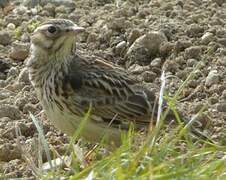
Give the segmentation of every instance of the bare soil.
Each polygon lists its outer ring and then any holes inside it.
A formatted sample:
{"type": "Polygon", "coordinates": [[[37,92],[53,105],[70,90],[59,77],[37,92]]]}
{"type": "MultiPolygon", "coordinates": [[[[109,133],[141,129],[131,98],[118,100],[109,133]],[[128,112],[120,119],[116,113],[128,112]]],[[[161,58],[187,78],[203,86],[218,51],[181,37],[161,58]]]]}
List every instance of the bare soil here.
{"type": "MultiPolygon", "coordinates": [[[[169,77],[167,81],[167,87],[169,95],[174,95],[183,82],[194,70],[198,63],[199,67],[195,70],[194,75],[182,91],[177,105],[188,117],[192,117],[205,107],[202,113],[198,118],[206,127],[205,133],[221,144],[226,144],[226,65],[226,0],[192,0],[188,1],[176,0],[153,0],[149,1],[141,0],[118,0],[114,1],[94,0],[76,0],[74,1],[63,1],[59,4],[55,3],[44,3],[37,6],[31,3],[23,3],[12,1],[13,10],[4,15],[0,8],[0,172],[8,178],[12,177],[35,178],[30,164],[26,159],[30,157],[36,164],[39,144],[37,131],[29,116],[29,112],[33,113],[42,123],[46,139],[51,146],[57,150],[59,154],[64,154],[68,146],[68,138],[52,126],[44,114],[29,80],[25,64],[29,51],[29,35],[39,23],[49,18],[67,18],[86,28],[86,32],[78,39],[78,49],[86,52],[90,56],[94,55],[120,65],[137,75],[144,84],[157,93],[160,87],[160,77],[163,69],[169,77]],[[20,129],[20,137],[15,133],[20,129]]],[[[47,160],[43,152],[43,161],[47,160]]]]}

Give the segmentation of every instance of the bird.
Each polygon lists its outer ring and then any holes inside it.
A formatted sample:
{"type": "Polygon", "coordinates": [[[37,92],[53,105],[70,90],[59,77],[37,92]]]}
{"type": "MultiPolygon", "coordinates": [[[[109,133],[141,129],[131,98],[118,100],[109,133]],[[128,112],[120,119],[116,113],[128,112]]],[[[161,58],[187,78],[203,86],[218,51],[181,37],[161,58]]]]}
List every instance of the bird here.
{"type": "Polygon", "coordinates": [[[76,41],[80,34],[85,31],[85,28],[79,26],[72,21],[67,19],[49,19],[36,28],[31,37],[31,42],[30,55],[27,62],[27,66],[30,80],[36,92],[38,98],[48,118],[57,128],[67,135],[72,136],[78,128],[87,113],[90,110],[89,120],[82,129],[81,136],[85,139],[91,142],[100,142],[104,136],[107,143],[114,144],[117,146],[121,144],[121,137],[122,133],[127,132],[132,123],[136,130],[146,129],[153,120],[157,116],[156,95],[146,87],[125,69],[115,64],[97,57],[85,55],[86,54],[76,50],[76,41]]]}

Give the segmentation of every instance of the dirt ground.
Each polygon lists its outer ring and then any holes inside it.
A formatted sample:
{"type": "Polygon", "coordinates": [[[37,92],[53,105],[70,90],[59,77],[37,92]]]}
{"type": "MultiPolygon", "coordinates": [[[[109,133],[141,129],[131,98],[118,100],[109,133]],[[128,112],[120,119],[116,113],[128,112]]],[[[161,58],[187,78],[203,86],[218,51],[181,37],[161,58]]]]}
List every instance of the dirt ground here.
{"type": "MultiPolygon", "coordinates": [[[[186,78],[193,72],[193,76],[186,85],[179,98],[178,105],[187,117],[192,117],[203,108],[203,113],[197,118],[207,127],[205,133],[221,144],[226,144],[225,138],[226,118],[226,0],[191,0],[187,1],[179,0],[107,0],[41,1],[39,5],[37,1],[12,1],[9,10],[0,11],[0,172],[7,177],[25,177],[33,179],[34,175],[26,158],[32,159],[36,163],[38,150],[38,136],[37,131],[29,116],[29,111],[37,116],[42,123],[46,138],[51,146],[55,148],[60,154],[65,152],[68,146],[68,138],[53,127],[41,111],[42,109],[35,94],[34,90],[29,81],[27,70],[25,66],[26,58],[29,53],[29,35],[41,21],[51,18],[67,18],[72,20],[80,26],[85,27],[86,31],[78,40],[78,49],[86,51],[88,55],[95,55],[122,66],[138,76],[143,83],[157,93],[160,87],[160,77],[163,69],[166,73],[168,94],[172,95],[176,92],[186,78]],[[16,135],[20,128],[20,136],[16,135]]],[[[0,0],[1,7],[3,2],[0,0]]]]}

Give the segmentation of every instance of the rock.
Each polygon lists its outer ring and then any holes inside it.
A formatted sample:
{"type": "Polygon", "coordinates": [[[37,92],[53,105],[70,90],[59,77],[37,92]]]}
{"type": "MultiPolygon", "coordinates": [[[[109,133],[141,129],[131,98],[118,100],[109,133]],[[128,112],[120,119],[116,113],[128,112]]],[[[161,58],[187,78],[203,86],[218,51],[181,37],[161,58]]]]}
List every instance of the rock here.
{"type": "Polygon", "coordinates": [[[120,55],[122,55],[125,50],[127,45],[126,41],[122,41],[116,45],[115,50],[115,54],[120,55]]]}
{"type": "Polygon", "coordinates": [[[222,102],[221,102],[219,103],[218,103],[216,107],[218,112],[226,112],[226,103],[222,102]]]}
{"type": "Polygon", "coordinates": [[[34,16],[38,14],[38,9],[36,8],[31,8],[31,10],[30,10],[32,15],[34,16]]]}
{"type": "Polygon", "coordinates": [[[0,161],[4,161],[7,162],[14,159],[20,159],[21,157],[21,151],[18,146],[19,145],[8,143],[4,143],[6,144],[0,145],[0,161]]]}
{"type": "Polygon", "coordinates": [[[174,73],[178,72],[179,66],[180,65],[173,60],[168,60],[166,61],[165,61],[164,65],[165,71],[170,71],[168,72],[174,73]]]}
{"type": "Polygon", "coordinates": [[[19,68],[17,67],[11,67],[9,70],[7,75],[9,76],[7,77],[14,77],[18,76],[19,72],[19,68]]]}
{"type": "Polygon", "coordinates": [[[23,110],[24,107],[29,101],[27,97],[21,97],[17,98],[14,104],[21,110],[23,110]]]}
{"type": "Polygon", "coordinates": [[[23,109],[23,112],[26,113],[32,112],[30,113],[35,114],[37,111],[36,105],[35,105],[28,103],[27,105],[26,103],[23,109]]]}
{"type": "Polygon", "coordinates": [[[6,89],[2,89],[1,91],[0,89],[0,100],[2,100],[8,98],[13,95],[13,92],[10,91],[6,89]]]}
{"type": "Polygon", "coordinates": [[[107,26],[105,26],[101,29],[103,33],[100,33],[99,35],[99,39],[100,43],[105,43],[110,41],[112,36],[113,36],[113,31],[108,29],[107,26]]]}
{"type": "Polygon", "coordinates": [[[200,59],[202,51],[202,48],[199,46],[192,46],[186,49],[185,50],[185,59],[193,58],[196,59],[200,59]]]}
{"type": "Polygon", "coordinates": [[[27,33],[23,33],[20,38],[21,42],[26,43],[30,42],[30,35],[27,33]]]}
{"type": "Polygon", "coordinates": [[[16,82],[12,83],[14,84],[9,84],[7,87],[7,89],[14,92],[18,92],[22,90],[24,87],[24,83],[16,82]]]}
{"type": "Polygon", "coordinates": [[[191,15],[191,20],[192,18],[193,22],[197,23],[201,23],[199,22],[204,19],[204,16],[201,14],[193,14],[195,15],[191,15]]]}
{"type": "Polygon", "coordinates": [[[7,29],[11,30],[15,30],[16,26],[14,25],[16,24],[10,23],[7,25],[7,29]]]}
{"type": "MultiPolygon", "coordinates": [[[[199,86],[200,82],[196,80],[190,80],[188,83],[188,87],[193,88],[197,88],[195,87],[199,86]]],[[[176,75],[181,79],[184,80],[186,79],[187,76],[188,78],[188,73],[186,72],[181,71],[183,72],[176,75]]]]}
{"type": "Polygon", "coordinates": [[[205,85],[208,87],[213,86],[211,85],[215,84],[219,83],[220,78],[219,74],[217,70],[212,70],[212,72],[211,70],[206,78],[205,85]]]}
{"type": "Polygon", "coordinates": [[[14,14],[11,14],[5,17],[5,21],[8,22],[15,24],[16,26],[20,26],[21,25],[23,20],[22,16],[14,14]]]}
{"type": "Polygon", "coordinates": [[[20,5],[22,6],[18,6],[18,7],[14,9],[14,13],[18,15],[23,15],[28,11],[27,7],[20,5]]]}
{"type": "Polygon", "coordinates": [[[5,76],[7,75],[1,72],[0,73],[0,80],[3,80],[1,79],[5,80],[7,76],[5,76]]]}
{"type": "Polygon", "coordinates": [[[18,81],[20,82],[24,82],[26,84],[30,84],[29,76],[27,68],[23,68],[20,73],[18,77],[18,81]]]}
{"type": "MultiPolygon", "coordinates": [[[[0,55],[3,54],[8,54],[9,50],[10,49],[6,46],[0,44],[0,55]]],[[[2,58],[1,56],[0,58],[2,58]]]]}
{"type": "Polygon", "coordinates": [[[0,72],[6,75],[8,72],[11,66],[12,65],[8,62],[6,61],[8,60],[2,59],[0,57],[0,72]]]}
{"type": "Polygon", "coordinates": [[[129,46],[130,45],[133,43],[134,43],[135,40],[141,36],[141,31],[140,33],[139,29],[133,29],[130,33],[128,37],[129,46]]]}
{"type": "Polygon", "coordinates": [[[33,88],[31,86],[27,85],[25,85],[22,90],[22,93],[27,92],[31,92],[29,91],[33,88]]]}
{"type": "Polygon", "coordinates": [[[0,88],[4,88],[6,85],[6,81],[5,80],[1,80],[0,78],[0,88]]]}
{"type": "Polygon", "coordinates": [[[119,18],[115,18],[109,21],[108,25],[107,23],[108,28],[116,31],[121,31],[121,30],[126,28],[127,27],[127,23],[125,17],[121,17],[119,18]]]}
{"type": "Polygon", "coordinates": [[[163,32],[166,37],[167,37],[168,41],[172,41],[170,40],[174,39],[176,29],[175,26],[177,24],[171,23],[173,24],[165,23],[167,24],[164,23],[160,25],[159,24],[159,28],[161,32],[163,32]]]}
{"type": "Polygon", "coordinates": [[[226,0],[211,0],[214,2],[218,5],[221,6],[225,3],[226,3],[226,0]]]}
{"type": "Polygon", "coordinates": [[[155,31],[152,31],[140,37],[131,45],[126,54],[126,60],[127,58],[129,62],[128,63],[130,64],[136,62],[138,62],[138,64],[147,64],[151,62],[151,58],[152,58],[156,57],[159,53],[161,44],[162,44],[168,41],[167,40],[166,36],[163,33],[155,31]]]}
{"type": "Polygon", "coordinates": [[[152,82],[156,79],[157,75],[155,72],[149,71],[145,71],[143,74],[143,80],[146,82],[152,82]]]}
{"type": "Polygon", "coordinates": [[[187,66],[192,67],[193,67],[197,64],[197,60],[195,59],[188,59],[187,62],[187,66]]]}
{"type": "Polygon", "coordinates": [[[51,162],[53,166],[53,167],[50,166],[49,162],[47,162],[42,165],[42,169],[43,171],[47,171],[51,170],[51,168],[56,168],[67,166],[71,164],[71,159],[72,161],[71,157],[67,156],[61,156],[63,157],[51,160],[51,162]]]}
{"type": "MultiPolygon", "coordinates": [[[[221,58],[223,55],[222,64],[225,65],[226,65],[226,48],[224,49],[220,49],[219,47],[221,58]]],[[[221,60],[220,59],[220,61],[221,61],[221,60]]]]}
{"type": "Polygon", "coordinates": [[[190,41],[180,40],[178,40],[175,45],[175,48],[176,52],[180,52],[185,50],[187,48],[193,45],[192,44],[190,41]]]}
{"type": "Polygon", "coordinates": [[[61,13],[65,14],[67,11],[65,7],[66,6],[61,5],[55,8],[55,10],[56,13],[61,13]]]}
{"type": "Polygon", "coordinates": [[[210,97],[208,100],[208,101],[211,105],[216,104],[219,100],[219,98],[214,97],[210,97]]]}
{"type": "Polygon", "coordinates": [[[213,33],[209,32],[206,32],[201,38],[201,44],[206,45],[210,43],[214,38],[214,37],[213,33]]]}
{"type": "MultiPolygon", "coordinates": [[[[3,133],[4,138],[11,139],[17,138],[17,134],[16,133],[17,129],[19,129],[21,133],[21,135],[26,136],[26,137],[34,133],[33,128],[31,128],[31,126],[26,124],[23,122],[15,122],[15,123],[11,121],[12,122],[7,123],[7,127],[9,128],[5,128],[5,129],[3,133]]],[[[4,120],[7,121],[7,119],[4,120]]]]}
{"type": "Polygon", "coordinates": [[[155,67],[161,67],[162,61],[162,59],[160,58],[155,58],[155,59],[151,61],[150,66],[155,67]]]}
{"type": "Polygon", "coordinates": [[[0,118],[5,117],[9,117],[9,118],[14,120],[19,119],[21,119],[21,113],[17,107],[13,105],[5,104],[0,104],[0,118]]]}
{"type": "Polygon", "coordinates": [[[33,104],[37,104],[39,101],[36,95],[35,91],[34,90],[31,94],[31,96],[29,98],[29,102],[33,104]]]}
{"type": "Polygon", "coordinates": [[[160,55],[161,57],[165,57],[169,55],[170,53],[171,55],[171,53],[175,47],[175,45],[173,43],[167,42],[160,45],[160,55]]]}
{"type": "Polygon", "coordinates": [[[184,5],[184,2],[181,0],[177,0],[176,3],[176,5],[181,7],[182,9],[184,5]]]}
{"type": "Polygon", "coordinates": [[[17,122],[15,127],[14,129],[13,127],[14,134],[16,131],[16,129],[15,128],[17,127],[20,129],[21,134],[27,137],[28,136],[32,135],[34,133],[34,129],[31,122],[26,124],[23,122],[18,122],[18,124],[17,122]]]}
{"type": "Polygon", "coordinates": [[[50,3],[46,4],[44,7],[43,5],[43,10],[47,12],[49,15],[54,17],[55,15],[55,7],[56,9],[55,5],[54,5],[50,3]]]}
{"type": "MultiPolygon", "coordinates": [[[[106,27],[106,22],[102,19],[97,20],[93,25],[93,28],[96,29],[102,29],[105,25],[105,28],[103,29],[108,30],[109,30],[107,26],[106,27]]],[[[103,33],[104,33],[104,32],[103,31],[103,33]]],[[[105,31],[105,33],[106,33],[106,32],[105,31]]]]}
{"type": "Polygon", "coordinates": [[[225,29],[221,29],[221,28],[216,31],[216,36],[219,38],[225,38],[226,34],[226,30],[225,29]]]}
{"type": "Polygon", "coordinates": [[[191,24],[188,29],[187,31],[187,35],[190,37],[201,37],[204,31],[204,30],[203,26],[196,24],[191,24]]]}
{"type": "Polygon", "coordinates": [[[129,67],[128,71],[132,73],[133,74],[140,74],[144,72],[145,71],[149,70],[150,68],[147,66],[141,66],[137,64],[133,64],[133,65],[129,67]]]}
{"type": "Polygon", "coordinates": [[[205,103],[200,101],[201,102],[198,102],[194,103],[192,108],[192,112],[196,114],[199,112],[201,111],[199,110],[203,110],[204,111],[208,109],[206,106],[205,109],[203,109],[205,105],[205,103]]]}
{"type": "Polygon", "coordinates": [[[87,43],[89,43],[96,42],[98,37],[99,36],[95,33],[90,33],[87,38],[87,43]]]}
{"type": "Polygon", "coordinates": [[[11,36],[8,32],[3,30],[4,31],[0,31],[0,44],[6,46],[10,44],[12,40],[11,37],[11,36]]]}
{"type": "Polygon", "coordinates": [[[222,98],[225,99],[226,99],[226,90],[223,90],[222,94],[222,98]]]}
{"type": "Polygon", "coordinates": [[[34,8],[36,6],[40,4],[41,0],[23,0],[23,5],[25,6],[34,8]]]}
{"type": "Polygon", "coordinates": [[[226,38],[219,38],[218,41],[219,43],[225,47],[226,47],[226,38]]]}
{"type": "Polygon", "coordinates": [[[29,44],[19,42],[15,42],[14,41],[13,46],[9,55],[9,57],[15,60],[19,60],[23,61],[24,60],[28,57],[29,51],[29,44]]]}
{"type": "Polygon", "coordinates": [[[13,120],[8,117],[4,117],[0,118],[0,123],[1,121],[0,126],[3,126],[9,123],[9,122],[13,122],[11,121],[13,120]]]}
{"type": "Polygon", "coordinates": [[[55,6],[60,6],[73,7],[74,9],[75,5],[75,2],[72,0],[23,0],[23,5],[28,7],[32,7],[33,8],[38,5],[44,6],[48,4],[53,4],[55,6]]]}
{"type": "Polygon", "coordinates": [[[42,0],[40,4],[43,6],[49,3],[54,4],[52,5],[58,6],[62,5],[68,7],[73,8],[77,5],[76,4],[73,0],[44,0],[43,2],[42,0]]]}

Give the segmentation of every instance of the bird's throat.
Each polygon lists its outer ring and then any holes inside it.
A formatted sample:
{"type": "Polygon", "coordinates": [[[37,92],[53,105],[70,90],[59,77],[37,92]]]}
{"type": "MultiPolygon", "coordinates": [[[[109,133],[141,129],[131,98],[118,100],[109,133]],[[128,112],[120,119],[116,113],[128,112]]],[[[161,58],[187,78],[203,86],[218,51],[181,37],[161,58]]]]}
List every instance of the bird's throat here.
{"type": "Polygon", "coordinates": [[[66,44],[62,46],[60,46],[62,47],[55,51],[53,50],[47,50],[34,45],[31,45],[31,55],[28,61],[28,66],[30,66],[34,68],[37,68],[41,66],[47,66],[48,64],[55,65],[53,64],[59,65],[62,63],[66,63],[67,60],[72,58],[71,57],[75,52],[75,44],[66,45],[66,44]]]}

